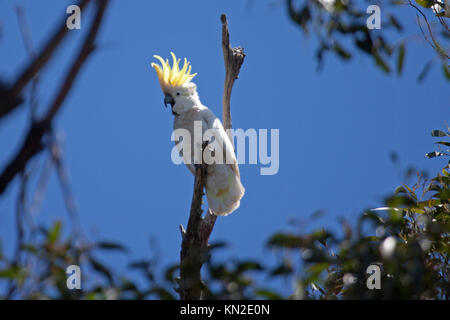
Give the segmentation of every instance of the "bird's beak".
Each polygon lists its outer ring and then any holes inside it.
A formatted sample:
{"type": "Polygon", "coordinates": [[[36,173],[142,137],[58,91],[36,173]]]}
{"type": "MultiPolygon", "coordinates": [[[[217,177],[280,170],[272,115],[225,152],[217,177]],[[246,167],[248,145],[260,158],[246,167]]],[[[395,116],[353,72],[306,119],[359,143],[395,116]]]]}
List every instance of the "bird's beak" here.
{"type": "Polygon", "coordinates": [[[164,98],[164,105],[167,107],[168,104],[170,104],[172,108],[175,103],[175,102],[174,98],[169,94],[166,94],[164,98]]]}

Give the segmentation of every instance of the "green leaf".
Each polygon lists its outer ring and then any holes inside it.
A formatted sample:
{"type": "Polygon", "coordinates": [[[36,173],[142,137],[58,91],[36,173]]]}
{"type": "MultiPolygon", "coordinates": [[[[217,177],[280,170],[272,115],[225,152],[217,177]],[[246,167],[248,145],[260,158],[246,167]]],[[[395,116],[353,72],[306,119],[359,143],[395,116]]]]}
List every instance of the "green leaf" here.
{"type": "Polygon", "coordinates": [[[352,56],[350,52],[343,48],[339,43],[335,42],[332,49],[333,49],[334,53],[335,51],[337,55],[344,60],[348,60],[351,59],[352,56]]]}
{"type": "Polygon", "coordinates": [[[446,79],[450,81],[450,67],[445,64],[445,61],[442,65],[444,74],[446,78],[446,79]]]}
{"type": "Polygon", "coordinates": [[[311,238],[316,241],[319,241],[321,244],[326,245],[326,241],[330,238],[334,237],[333,236],[332,234],[328,232],[323,229],[320,229],[315,231],[311,234],[311,238]]]}
{"type": "Polygon", "coordinates": [[[255,270],[259,271],[264,270],[263,266],[258,262],[254,261],[243,261],[245,262],[240,262],[236,268],[236,272],[239,273],[245,272],[248,271],[255,270]]]}
{"type": "Polygon", "coordinates": [[[422,208],[429,207],[434,207],[442,203],[440,202],[442,201],[435,199],[432,199],[423,201],[417,203],[417,208],[424,209],[422,208]]]}
{"type": "Polygon", "coordinates": [[[450,189],[446,188],[447,189],[443,189],[442,191],[435,195],[435,197],[439,198],[439,199],[448,201],[450,198],[450,189]]]}
{"type": "Polygon", "coordinates": [[[218,241],[211,243],[208,245],[208,249],[211,251],[216,249],[225,248],[227,247],[227,243],[225,242],[218,241]]]}
{"type": "Polygon", "coordinates": [[[397,64],[397,72],[399,75],[402,74],[404,63],[405,51],[405,47],[404,43],[400,43],[402,44],[398,47],[397,64]]]}
{"type": "Polygon", "coordinates": [[[150,262],[146,260],[144,260],[135,262],[129,264],[129,267],[135,269],[143,269],[145,270],[149,268],[150,266],[150,262]]]}
{"type": "Polygon", "coordinates": [[[5,269],[1,270],[0,271],[0,278],[4,278],[15,279],[19,278],[20,272],[21,274],[21,269],[18,267],[16,266],[5,269]]]}
{"type": "Polygon", "coordinates": [[[375,60],[377,66],[378,66],[386,73],[390,73],[390,68],[386,62],[384,60],[377,50],[373,50],[372,54],[375,60]]]}
{"type": "Polygon", "coordinates": [[[379,237],[375,236],[366,236],[362,238],[361,239],[360,241],[361,243],[366,242],[377,242],[379,241],[379,237]]]}
{"type": "Polygon", "coordinates": [[[164,276],[166,280],[170,282],[174,281],[175,277],[175,272],[179,270],[179,266],[180,265],[176,264],[169,267],[165,270],[164,276]]]}
{"type": "Polygon", "coordinates": [[[428,153],[424,156],[428,158],[433,158],[437,157],[442,156],[445,154],[440,152],[435,151],[433,152],[428,153]]]}
{"type": "Polygon", "coordinates": [[[431,132],[431,136],[436,137],[443,137],[448,136],[450,135],[444,132],[445,131],[438,130],[434,130],[431,132]]]}
{"type": "Polygon", "coordinates": [[[96,245],[99,249],[110,250],[116,250],[124,252],[128,252],[128,249],[122,245],[114,242],[106,241],[101,241],[96,244],[96,245]]]}
{"type": "Polygon", "coordinates": [[[288,275],[292,273],[293,272],[293,268],[289,265],[285,263],[282,263],[276,267],[270,272],[269,276],[273,277],[278,276],[288,275]]]}
{"type": "Polygon", "coordinates": [[[300,247],[303,241],[304,240],[300,237],[295,235],[289,234],[280,233],[273,235],[269,240],[267,244],[270,247],[277,247],[292,248],[296,248],[300,247]]]}
{"type": "Polygon", "coordinates": [[[405,193],[407,194],[408,192],[404,186],[399,186],[395,189],[394,193],[397,194],[401,193],[405,193]]]}
{"type": "Polygon", "coordinates": [[[378,226],[380,225],[384,225],[385,223],[384,219],[377,214],[372,211],[368,211],[370,212],[365,212],[360,218],[361,221],[366,220],[368,220],[372,222],[376,225],[378,226]]]}
{"type": "Polygon", "coordinates": [[[108,268],[98,261],[92,257],[89,257],[89,261],[93,269],[106,278],[107,278],[110,283],[113,283],[113,277],[111,272],[108,268]]]}
{"type": "MultiPolygon", "coordinates": [[[[415,205],[415,201],[410,196],[402,195],[393,195],[395,196],[388,197],[386,200],[386,205],[389,207],[393,208],[408,207],[414,205],[415,205]]],[[[406,184],[405,187],[407,187],[406,184]]],[[[413,190],[409,191],[412,192],[412,191],[413,190]]]]}
{"type": "Polygon", "coordinates": [[[255,295],[258,296],[269,299],[270,300],[283,300],[283,297],[279,294],[273,291],[266,289],[258,289],[260,290],[255,290],[255,295]]]}
{"type": "Polygon", "coordinates": [[[430,70],[432,66],[432,61],[428,61],[424,66],[422,70],[417,78],[417,82],[423,82],[423,81],[427,75],[430,70]]]}
{"type": "Polygon", "coordinates": [[[423,7],[426,8],[430,8],[433,4],[433,0],[416,0],[416,4],[417,3],[423,7]]]}
{"type": "Polygon", "coordinates": [[[308,22],[310,21],[311,17],[311,13],[308,5],[307,4],[303,6],[300,10],[296,10],[293,1],[290,1],[288,5],[288,13],[292,21],[300,26],[306,34],[308,31],[308,22]]]}
{"type": "Polygon", "coordinates": [[[393,15],[389,14],[389,16],[388,14],[389,20],[392,26],[393,25],[398,31],[402,31],[403,29],[402,25],[400,23],[393,15]]]}
{"type": "Polygon", "coordinates": [[[32,245],[24,244],[26,245],[22,245],[22,249],[27,252],[37,255],[38,253],[39,252],[37,247],[32,245]]]}
{"type": "Polygon", "coordinates": [[[440,141],[435,143],[438,144],[444,145],[450,147],[450,142],[440,141]]]}
{"type": "Polygon", "coordinates": [[[316,263],[312,265],[307,268],[307,271],[313,274],[318,275],[327,269],[330,265],[330,263],[326,262],[319,262],[321,263],[316,263]]]}
{"type": "Polygon", "coordinates": [[[175,300],[175,298],[169,291],[162,287],[156,287],[152,289],[151,289],[149,293],[152,293],[157,295],[160,299],[165,300],[175,300]]]}
{"type": "Polygon", "coordinates": [[[59,239],[60,238],[61,226],[61,221],[56,221],[53,226],[52,229],[50,229],[47,235],[48,242],[51,244],[55,244],[59,239]]]}

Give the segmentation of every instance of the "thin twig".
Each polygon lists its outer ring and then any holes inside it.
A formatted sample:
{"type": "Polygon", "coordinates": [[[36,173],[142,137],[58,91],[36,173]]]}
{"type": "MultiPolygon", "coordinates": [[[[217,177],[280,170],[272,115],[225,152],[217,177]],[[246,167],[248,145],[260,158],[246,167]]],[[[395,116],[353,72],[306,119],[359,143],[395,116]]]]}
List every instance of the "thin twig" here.
{"type": "MultiPolygon", "coordinates": [[[[13,266],[20,266],[22,259],[22,248],[24,244],[25,234],[25,230],[24,221],[26,209],[26,196],[27,184],[29,177],[29,173],[25,172],[21,175],[20,191],[17,198],[16,207],[16,212],[15,218],[17,238],[16,241],[16,246],[14,256],[12,263],[13,266]]],[[[8,289],[5,298],[7,300],[11,299],[16,291],[18,285],[16,280],[12,279],[8,282],[8,289]]]]}
{"type": "Polygon", "coordinates": [[[63,195],[65,205],[74,229],[74,232],[78,239],[85,243],[88,241],[81,227],[78,211],[74,195],[73,194],[71,185],[69,175],[63,160],[63,155],[62,150],[60,144],[60,140],[57,135],[53,135],[52,141],[49,147],[53,163],[54,163],[56,171],[63,195]]]}
{"type": "MultiPolygon", "coordinates": [[[[18,6],[16,9],[17,16],[21,34],[25,49],[30,60],[34,60],[36,56],[36,53],[32,42],[30,29],[28,24],[26,20],[24,9],[22,6],[18,6]]],[[[35,120],[36,113],[38,106],[38,91],[39,75],[39,71],[33,77],[30,90],[30,115],[31,121],[35,120]]]]}
{"type": "Polygon", "coordinates": [[[54,165],[51,154],[45,161],[42,167],[42,170],[39,176],[38,180],[37,185],[33,194],[30,206],[30,215],[32,219],[40,211],[44,197],[45,193],[49,180],[53,165],[54,165]]]}
{"type": "Polygon", "coordinates": [[[428,31],[432,40],[431,42],[426,36],[421,26],[420,22],[419,17],[417,17],[418,23],[419,26],[425,39],[437,53],[441,56],[445,58],[450,59],[450,56],[446,53],[444,49],[442,49],[438,42],[436,40],[432,31],[431,27],[425,14],[415,5],[410,1],[412,0],[408,0],[410,6],[417,10],[424,19],[427,26],[428,31]]]}

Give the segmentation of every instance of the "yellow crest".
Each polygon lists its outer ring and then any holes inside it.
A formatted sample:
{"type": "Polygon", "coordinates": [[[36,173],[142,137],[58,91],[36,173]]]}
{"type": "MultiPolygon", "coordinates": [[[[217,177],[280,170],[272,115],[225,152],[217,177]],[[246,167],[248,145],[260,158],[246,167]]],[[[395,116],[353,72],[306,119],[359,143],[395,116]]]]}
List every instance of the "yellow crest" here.
{"type": "Polygon", "coordinates": [[[151,66],[156,70],[161,87],[164,92],[167,87],[175,87],[183,85],[185,83],[190,81],[196,74],[190,74],[191,70],[190,64],[185,57],[184,60],[184,64],[180,71],[179,65],[181,60],[176,58],[175,54],[172,51],[171,53],[173,60],[173,66],[171,67],[167,58],[166,61],[158,55],[154,55],[154,58],[158,59],[161,63],[161,66],[155,63],[151,63],[151,66]]]}

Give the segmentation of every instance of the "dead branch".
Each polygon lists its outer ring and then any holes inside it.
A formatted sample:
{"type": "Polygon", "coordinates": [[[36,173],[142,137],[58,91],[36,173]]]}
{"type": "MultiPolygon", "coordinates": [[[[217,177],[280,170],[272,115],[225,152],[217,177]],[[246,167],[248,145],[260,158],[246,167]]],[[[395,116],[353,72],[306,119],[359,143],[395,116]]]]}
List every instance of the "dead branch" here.
{"type": "MultiPolygon", "coordinates": [[[[23,172],[29,160],[37,154],[44,148],[43,139],[44,135],[50,131],[53,119],[60,109],[76,78],[81,68],[94,49],[95,40],[104,15],[108,0],[97,0],[98,5],[96,15],[85,40],[68,73],[49,108],[46,114],[42,119],[34,121],[21,147],[15,156],[2,172],[0,176],[0,195],[4,192],[6,188],[18,173],[23,172]]],[[[31,67],[32,71],[37,67],[31,67]]],[[[42,63],[39,59],[38,64],[42,63]]]]}
{"type": "Polygon", "coordinates": [[[221,17],[222,27],[222,46],[226,71],[222,107],[223,127],[227,132],[229,136],[231,141],[233,141],[230,133],[228,129],[232,129],[232,123],[230,107],[231,92],[235,81],[238,77],[239,73],[245,57],[244,53],[243,48],[237,47],[233,48],[230,46],[228,25],[226,15],[222,13],[221,17]]]}
{"type": "MultiPolygon", "coordinates": [[[[208,252],[208,242],[217,218],[209,209],[203,219],[201,207],[206,179],[206,164],[202,164],[196,171],[194,183],[194,192],[191,205],[190,214],[186,231],[181,225],[180,227],[182,235],[182,245],[180,261],[180,267],[179,292],[181,300],[198,300],[202,298],[202,294],[203,284],[201,280],[201,268],[207,258],[208,252]]],[[[226,73],[224,86],[222,118],[225,130],[231,129],[231,123],[230,102],[232,89],[234,82],[238,77],[245,55],[242,48],[231,48],[229,40],[229,35],[227,19],[225,14],[221,14],[222,30],[222,44],[226,73]]],[[[231,134],[229,130],[228,133],[231,140],[231,134]]]]}

